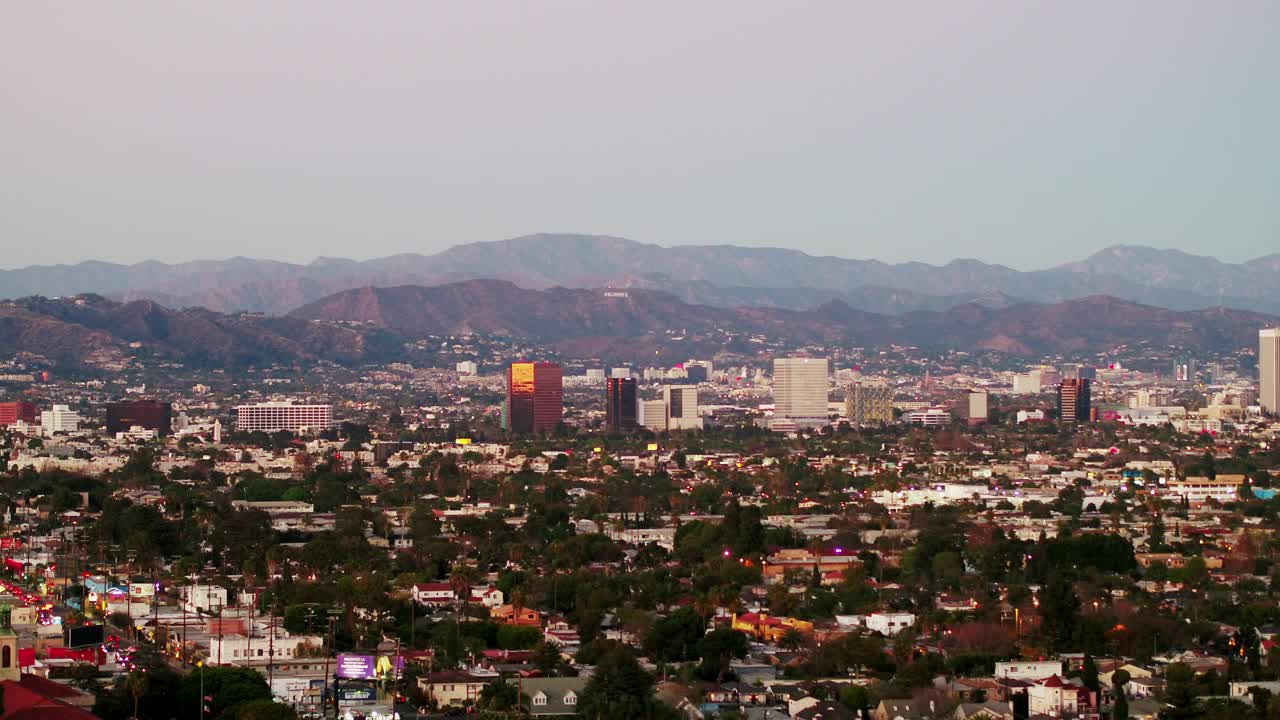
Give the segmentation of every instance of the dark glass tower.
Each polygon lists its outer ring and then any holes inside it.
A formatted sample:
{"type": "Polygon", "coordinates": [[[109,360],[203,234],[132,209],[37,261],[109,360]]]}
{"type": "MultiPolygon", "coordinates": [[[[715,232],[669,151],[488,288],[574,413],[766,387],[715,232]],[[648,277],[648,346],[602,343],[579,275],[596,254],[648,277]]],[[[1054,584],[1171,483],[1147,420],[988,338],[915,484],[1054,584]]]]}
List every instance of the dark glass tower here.
{"type": "Polygon", "coordinates": [[[1089,422],[1091,418],[1091,393],[1089,380],[1076,378],[1064,380],[1059,386],[1058,391],[1059,419],[1063,422],[1089,422]]]}
{"type": "Polygon", "coordinates": [[[609,432],[631,432],[637,428],[637,403],[636,380],[632,378],[608,378],[607,383],[606,412],[606,427],[609,432]]]}
{"type": "Polygon", "coordinates": [[[163,437],[172,433],[172,404],[150,400],[138,400],[136,401],[121,401],[108,404],[106,410],[106,431],[110,434],[125,432],[136,426],[149,430],[153,430],[163,437]]]}

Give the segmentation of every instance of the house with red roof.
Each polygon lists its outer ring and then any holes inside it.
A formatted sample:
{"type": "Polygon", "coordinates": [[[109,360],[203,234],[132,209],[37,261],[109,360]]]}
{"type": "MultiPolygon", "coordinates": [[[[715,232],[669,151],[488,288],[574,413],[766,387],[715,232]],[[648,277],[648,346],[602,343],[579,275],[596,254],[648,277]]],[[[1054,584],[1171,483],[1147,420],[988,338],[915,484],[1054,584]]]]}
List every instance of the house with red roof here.
{"type": "Polygon", "coordinates": [[[94,696],[67,685],[30,674],[22,674],[19,680],[0,680],[0,686],[3,690],[4,706],[0,720],[100,720],[89,711],[94,702],[94,696]]]}
{"type": "Polygon", "coordinates": [[[1047,715],[1055,717],[1077,717],[1083,720],[1096,720],[1099,716],[1097,693],[1086,688],[1078,678],[1066,679],[1056,674],[1032,683],[1027,687],[1028,707],[1030,715],[1047,715]]]}
{"type": "Polygon", "coordinates": [[[437,582],[435,583],[422,583],[414,584],[412,588],[412,595],[415,602],[422,605],[437,607],[442,607],[454,604],[456,597],[453,585],[447,582],[437,582]]]}

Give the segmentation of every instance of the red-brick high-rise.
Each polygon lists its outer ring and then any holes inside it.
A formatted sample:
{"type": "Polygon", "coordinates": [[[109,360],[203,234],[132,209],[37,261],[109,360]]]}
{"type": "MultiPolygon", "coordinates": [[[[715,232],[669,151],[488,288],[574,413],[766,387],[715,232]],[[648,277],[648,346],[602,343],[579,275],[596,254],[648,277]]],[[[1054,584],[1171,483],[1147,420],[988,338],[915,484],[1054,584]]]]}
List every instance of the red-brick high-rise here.
{"type": "Polygon", "coordinates": [[[35,404],[28,402],[0,402],[0,427],[9,426],[21,421],[31,424],[37,424],[40,415],[35,404]]]}

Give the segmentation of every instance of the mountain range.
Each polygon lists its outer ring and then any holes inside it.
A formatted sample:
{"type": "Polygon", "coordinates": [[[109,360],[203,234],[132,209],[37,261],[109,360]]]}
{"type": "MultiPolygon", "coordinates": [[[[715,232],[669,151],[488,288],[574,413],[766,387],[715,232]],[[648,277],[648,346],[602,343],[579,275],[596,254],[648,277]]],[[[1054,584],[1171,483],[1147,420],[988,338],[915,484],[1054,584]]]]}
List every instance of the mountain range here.
{"type": "Polygon", "coordinates": [[[246,311],[283,315],[333,294],[363,287],[430,286],[482,278],[508,280],[528,289],[616,287],[665,292],[687,303],[720,307],[753,307],[811,310],[836,300],[854,309],[881,314],[899,315],[921,310],[940,311],[972,303],[996,310],[1028,302],[1048,303],[1104,295],[1179,311],[1224,306],[1280,315],[1280,253],[1237,264],[1175,251],[1123,245],[1105,249],[1078,262],[1027,272],[973,260],[955,260],[943,266],[813,256],[795,250],[730,246],[661,246],[606,236],[541,234],[507,240],[460,245],[432,255],[405,254],[364,261],[324,258],[305,264],[238,258],[170,264],[151,261],[131,265],[91,262],[0,271],[0,297],[102,295],[115,300],[151,300],[173,308],[200,307],[225,313],[246,311]]]}
{"type": "Polygon", "coordinates": [[[59,366],[113,367],[131,359],[219,367],[326,361],[347,365],[412,359],[412,343],[427,336],[475,333],[520,339],[573,356],[628,362],[652,362],[655,357],[713,356],[722,350],[757,355],[761,338],[795,347],[813,344],[877,346],[904,345],[932,349],[990,350],[1028,357],[1106,352],[1119,345],[1231,350],[1256,344],[1258,328],[1277,323],[1278,318],[1250,311],[1221,308],[1180,312],[1101,295],[1049,304],[1021,303],[995,308],[972,302],[940,311],[917,310],[897,315],[866,312],[835,298],[809,310],[691,305],[668,293],[644,289],[523,288],[504,280],[479,279],[434,286],[367,287],[339,292],[280,316],[218,312],[202,308],[171,309],[148,299],[122,302],[91,294],[52,299],[36,296],[0,303],[0,346],[44,357],[59,366]]]}

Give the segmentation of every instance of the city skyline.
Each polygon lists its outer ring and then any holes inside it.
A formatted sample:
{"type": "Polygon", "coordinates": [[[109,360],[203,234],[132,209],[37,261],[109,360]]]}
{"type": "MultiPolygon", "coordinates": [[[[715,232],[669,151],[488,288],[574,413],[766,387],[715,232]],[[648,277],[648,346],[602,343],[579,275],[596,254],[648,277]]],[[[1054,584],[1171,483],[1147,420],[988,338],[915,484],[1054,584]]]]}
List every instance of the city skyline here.
{"type": "Polygon", "coordinates": [[[291,0],[174,5],[141,0],[117,5],[13,5],[0,28],[0,432],[0,720],[338,720],[591,718],[597,720],[1208,720],[1280,719],[1280,395],[1280,94],[1267,90],[1280,61],[1275,0],[948,4],[657,0],[644,4],[291,0]]]}

